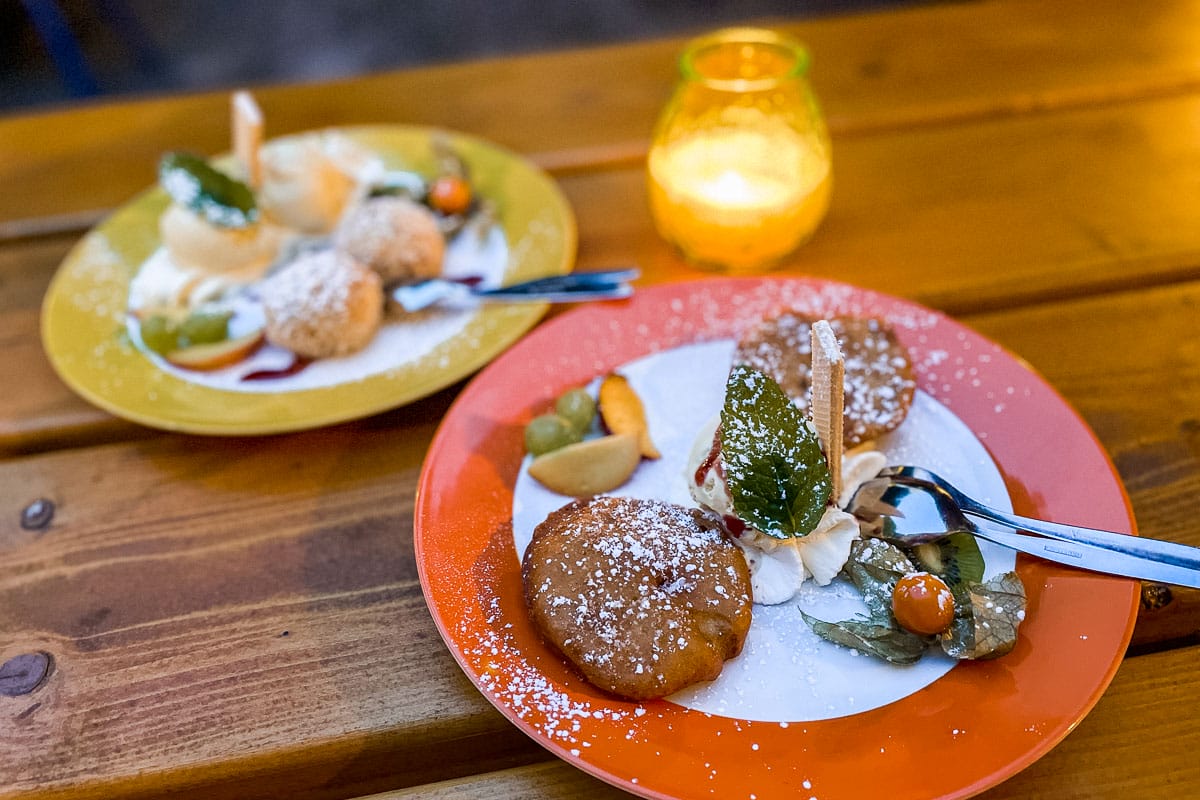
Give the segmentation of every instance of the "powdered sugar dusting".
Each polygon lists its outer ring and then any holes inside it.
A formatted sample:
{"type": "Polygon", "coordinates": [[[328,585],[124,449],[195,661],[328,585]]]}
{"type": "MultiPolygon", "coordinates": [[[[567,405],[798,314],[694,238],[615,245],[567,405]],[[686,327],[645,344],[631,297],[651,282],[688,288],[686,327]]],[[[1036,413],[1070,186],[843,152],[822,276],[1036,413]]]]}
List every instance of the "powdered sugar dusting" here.
{"type": "Polygon", "coordinates": [[[523,572],[532,615],[539,626],[594,684],[626,697],[658,697],[719,669],[749,624],[749,585],[738,550],[724,537],[716,517],[671,504],[632,498],[603,497],[586,504],[573,504],[554,513],[538,528],[524,558],[523,572]]]}
{"type": "Polygon", "coordinates": [[[123,295],[121,289],[129,280],[128,268],[119,253],[115,251],[105,235],[99,231],[93,231],[82,240],[77,251],[73,256],[73,263],[80,278],[78,290],[69,296],[71,303],[81,312],[110,320],[118,325],[125,312],[124,305],[113,301],[123,295]]]}
{"type": "MultiPolygon", "coordinates": [[[[839,579],[825,588],[809,585],[791,602],[776,606],[755,606],[749,637],[741,655],[727,663],[719,679],[677,693],[670,699],[692,709],[730,717],[768,721],[797,721],[827,719],[862,712],[897,700],[931,683],[954,666],[953,660],[932,654],[913,667],[899,669],[821,640],[799,619],[798,608],[823,619],[846,619],[865,609],[857,592],[839,579]],[[788,683],[777,680],[781,674],[794,676],[788,683]]],[[[617,491],[620,495],[694,505],[686,484],[687,460],[696,433],[720,408],[735,343],[727,339],[676,347],[619,367],[643,401],[651,430],[663,458],[642,463],[630,482],[617,491]]],[[[878,442],[891,463],[918,463],[946,476],[970,494],[1002,507],[1009,503],[1003,481],[988,455],[966,426],[928,395],[918,391],[908,421],[878,442]]],[[[566,499],[541,487],[522,470],[513,493],[513,535],[516,554],[524,554],[534,527],[566,499]]],[[[990,574],[1010,568],[1014,562],[1011,552],[982,542],[990,574]]]]}
{"type": "MultiPolygon", "coordinates": [[[[993,675],[990,664],[961,668],[926,692],[846,722],[755,721],[741,716],[762,688],[751,683],[728,696],[724,711],[710,712],[679,705],[685,698],[634,704],[612,699],[590,686],[540,643],[518,596],[521,585],[514,543],[521,549],[521,525],[493,532],[486,555],[468,546],[463,556],[490,565],[491,574],[474,576],[481,593],[463,587],[464,564],[456,554],[452,573],[426,566],[426,593],[447,639],[469,675],[508,716],[566,760],[645,796],[700,797],[798,796],[803,797],[859,796],[911,754],[910,712],[917,711],[916,731],[971,731],[971,735],[930,740],[930,757],[967,756],[965,771],[987,762],[994,753],[977,732],[995,720],[972,699],[997,687],[974,677],[993,675]],[[487,630],[479,609],[493,607],[483,586],[498,587],[509,606],[498,611],[487,630]]],[[[923,459],[944,433],[938,426],[914,425],[926,404],[955,423],[947,408],[962,399],[962,413],[976,429],[989,418],[979,399],[988,391],[1006,408],[996,415],[998,452],[1010,457],[1032,417],[1053,399],[1052,393],[991,344],[936,314],[895,299],[816,281],[716,279],[641,292],[628,304],[578,310],[518,349],[464,397],[472,438],[457,445],[476,447],[478,434],[507,436],[532,414],[543,412],[557,394],[618,366],[639,392],[658,385],[648,374],[662,365],[651,357],[627,363],[632,354],[660,354],[682,346],[696,347],[693,364],[715,363],[732,350],[730,338],[778,308],[844,302],[835,312],[877,314],[892,321],[916,364],[919,386],[912,418],[895,433],[888,446],[898,462],[923,459]],[[511,407],[497,417],[508,431],[477,425],[507,398],[511,407]],[[571,346],[546,345],[550,333],[571,346]],[[960,386],[949,367],[966,369],[960,386]],[[511,382],[518,361],[519,389],[511,382]]],[[[687,452],[693,433],[684,419],[705,420],[719,403],[686,375],[674,374],[668,391],[647,402],[651,429],[663,453],[687,452]]],[[[773,651],[788,653],[780,669],[792,694],[809,696],[817,704],[843,703],[851,715],[868,707],[860,685],[838,694],[806,667],[814,656],[798,650],[777,639],[773,651]]],[[[930,466],[997,506],[1007,499],[985,450],[968,434],[977,456],[938,452],[930,466]]],[[[622,491],[688,502],[676,467],[645,463],[622,491]]],[[[514,523],[530,513],[535,523],[546,514],[534,493],[523,491],[519,479],[513,498],[514,523]]],[[[1027,719],[1020,734],[1037,748],[1062,728],[1027,719]]],[[[471,523],[455,513],[454,525],[431,533],[459,541],[471,523]]],[[[765,666],[749,652],[726,666],[718,687],[740,662],[758,671],[765,666]]],[[[471,470],[472,478],[493,477],[491,464],[498,464],[502,476],[516,464],[489,460],[487,469],[471,470]]],[[[1014,455],[1018,481],[1027,473],[1029,463],[1014,455]]],[[[488,508],[490,525],[505,517],[504,509],[488,508]]],[[[842,652],[847,662],[871,663],[871,659],[842,652]]],[[[1048,578],[1041,591],[1059,591],[1048,578]]],[[[492,488],[492,494],[508,499],[508,491],[492,488]]],[[[750,635],[762,627],[758,613],[750,635]]],[[[1013,672],[1027,674],[1024,661],[1013,672]]]]}
{"type": "Polygon", "coordinates": [[[579,757],[581,748],[590,747],[598,736],[597,726],[607,727],[615,724],[623,728],[623,739],[630,741],[643,740],[639,721],[648,714],[645,705],[618,701],[608,697],[597,697],[594,703],[587,693],[578,691],[577,677],[556,674],[555,665],[544,666],[529,658],[517,644],[510,619],[525,613],[524,608],[503,608],[499,596],[481,581],[481,605],[467,605],[458,624],[458,639],[473,643],[461,649],[459,656],[478,677],[477,684],[492,701],[506,708],[522,722],[550,741],[563,746],[572,756],[579,757]]]}
{"type": "MultiPolygon", "coordinates": [[[[844,366],[844,439],[847,446],[855,446],[893,428],[902,421],[915,385],[907,351],[898,344],[888,325],[875,318],[832,317],[829,321],[831,333],[840,345],[844,366]]],[[[770,375],[800,409],[809,409],[814,391],[811,333],[819,316],[788,311],[769,318],[740,340],[734,360],[770,375]]]]}
{"type": "MultiPolygon", "coordinates": [[[[295,375],[267,381],[243,381],[242,376],[260,370],[282,369],[291,362],[291,354],[281,348],[267,346],[246,360],[225,369],[203,372],[178,369],[154,354],[148,353],[163,371],[191,383],[244,393],[276,393],[305,390],[355,382],[432,358],[453,340],[457,346],[469,351],[481,347],[485,342],[464,336],[470,325],[482,318],[477,306],[447,309],[432,309],[409,315],[389,314],[376,334],[362,350],[346,356],[319,359],[295,375]]],[[[469,229],[449,244],[444,272],[449,277],[481,276],[487,284],[497,284],[503,276],[509,261],[507,244],[503,232],[496,226],[482,239],[469,229]]],[[[240,313],[243,325],[252,325],[255,318],[253,308],[240,313]]],[[[128,319],[127,328],[131,337],[139,336],[136,321],[128,319]]]]}

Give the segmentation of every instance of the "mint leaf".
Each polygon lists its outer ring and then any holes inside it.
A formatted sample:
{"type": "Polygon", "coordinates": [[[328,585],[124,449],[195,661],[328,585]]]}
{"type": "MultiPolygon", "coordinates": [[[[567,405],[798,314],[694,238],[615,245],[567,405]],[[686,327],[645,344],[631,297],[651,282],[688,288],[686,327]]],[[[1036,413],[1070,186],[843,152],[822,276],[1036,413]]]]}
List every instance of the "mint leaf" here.
{"type": "Polygon", "coordinates": [[[816,432],[775,382],[763,373],[743,364],[733,368],[727,380],[725,400],[721,415],[721,457],[735,513],[740,519],[771,537],[782,539],[807,535],[816,527],[824,512],[831,493],[831,479],[816,432]]]}
{"type": "Polygon", "coordinates": [[[170,152],[163,157],[159,166],[159,183],[176,203],[196,213],[215,226],[227,228],[244,228],[258,221],[258,211],[254,195],[247,185],[220,172],[198,156],[180,152],[170,152]]]}

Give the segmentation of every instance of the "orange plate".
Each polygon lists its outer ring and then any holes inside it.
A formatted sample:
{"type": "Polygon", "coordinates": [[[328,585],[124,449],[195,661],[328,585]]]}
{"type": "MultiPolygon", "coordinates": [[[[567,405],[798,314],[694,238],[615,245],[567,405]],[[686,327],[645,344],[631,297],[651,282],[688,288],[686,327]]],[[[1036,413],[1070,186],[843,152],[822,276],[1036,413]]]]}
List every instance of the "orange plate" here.
{"type": "Polygon", "coordinates": [[[734,337],[765,314],[787,305],[826,314],[879,315],[890,320],[914,356],[919,386],[949,408],[973,430],[1002,469],[1016,512],[1133,533],[1134,519],[1118,477],[1090,429],[1045,381],[997,345],[936,312],[906,301],[837,283],[816,280],[716,278],[641,289],[631,301],[582,307],[544,324],[483,371],[462,393],[441,425],[423,469],[416,508],[415,546],[424,594],[442,636],[468,677],[514,724],[562,759],[629,792],[655,798],[860,798],[885,794],[890,798],[960,798],[975,794],[1018,772],[1055,746],[1094,705],[1114,675],[1133,630],[1138,584],[1023,558],[1017,564],[1030,599],[1016,650],[998,661],[960,664],[938,681],[896,702],[858,715],[816,722],[756,722],[692,711],[668,701],[636,703],[611,698],[583,681],[540,641],[524,610],[518,558],[511,533],[512,493],[523,455],[522,426],[564,390],[650,352],[703,340],[734,337]]]}

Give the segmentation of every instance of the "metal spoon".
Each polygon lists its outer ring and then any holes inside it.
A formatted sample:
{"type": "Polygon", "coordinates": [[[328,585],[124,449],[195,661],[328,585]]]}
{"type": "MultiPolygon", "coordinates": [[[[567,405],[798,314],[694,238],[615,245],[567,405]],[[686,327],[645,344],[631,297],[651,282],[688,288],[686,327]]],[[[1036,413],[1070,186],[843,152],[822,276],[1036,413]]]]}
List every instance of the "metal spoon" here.
{"type": "Polygon", "coordinates": [[[897,482],[929,486],[945,496],[945,501],[962,513],[975,517],[993,521],[1008,527],[1033,532],[1064,541],[1093,545],[1116,551],[1196,570],[1200,568],[1200,549],[1168,541],[1139,537],[1108,531],[1029,518],[990,507],[970,497],[930,470],[915,466],[890,466],[880,471],[879,477],[888,477],[897,482]]]}
{"type": "Polygon", "coordinates": [[[895,478],[884,477],[866,481],[853,496],[847,508],[849,512],[869,522],[880,522],[879,530],[869,535],[908,546],[926,543],[956,532],[966,532],[985,540],[1048,560],[1102,573],[1200,588],[1200,570],[1162,561],[1152,557],[1130,554],[1095,545],[1027,535],[986,520],[974,521],[967,517],[948,494],[931,484],[899,481],[895,478]]]}

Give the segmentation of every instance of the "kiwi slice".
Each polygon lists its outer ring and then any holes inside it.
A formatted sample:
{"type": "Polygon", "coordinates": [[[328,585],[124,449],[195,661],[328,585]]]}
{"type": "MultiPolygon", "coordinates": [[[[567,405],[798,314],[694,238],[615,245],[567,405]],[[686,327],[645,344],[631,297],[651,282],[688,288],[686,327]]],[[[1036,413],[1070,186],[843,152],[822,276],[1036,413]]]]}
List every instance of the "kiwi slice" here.
{"type": "Polygon", "coordinates": [[[917,566],[942,578],[952,590],[968,583],[977,583],[983,581],[984,571],[984,559],[974,536],[965,532],[957,532],[928,543],[918,545],[912,549],[912,556],[917,566]]]}

